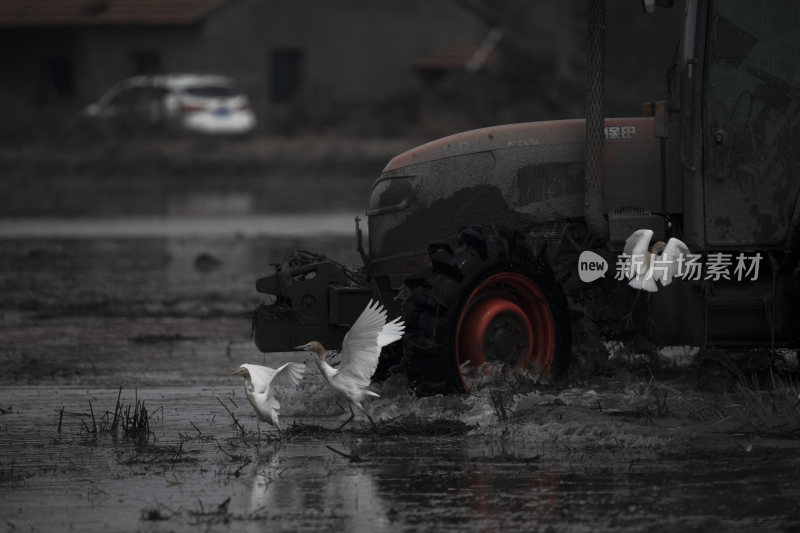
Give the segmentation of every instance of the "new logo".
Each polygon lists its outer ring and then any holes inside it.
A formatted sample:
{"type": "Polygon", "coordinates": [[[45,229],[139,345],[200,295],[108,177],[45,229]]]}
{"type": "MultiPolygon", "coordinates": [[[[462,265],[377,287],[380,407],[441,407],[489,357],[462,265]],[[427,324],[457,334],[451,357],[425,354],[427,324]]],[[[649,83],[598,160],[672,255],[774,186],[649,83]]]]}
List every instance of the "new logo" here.
{"type": "Polygon", "coordinates": [[[591,251],[583,251],[579,257],[579,276],[582,282],[591,282],[604,276],[608,269],[608,263],[603,257],[591,251]]]}

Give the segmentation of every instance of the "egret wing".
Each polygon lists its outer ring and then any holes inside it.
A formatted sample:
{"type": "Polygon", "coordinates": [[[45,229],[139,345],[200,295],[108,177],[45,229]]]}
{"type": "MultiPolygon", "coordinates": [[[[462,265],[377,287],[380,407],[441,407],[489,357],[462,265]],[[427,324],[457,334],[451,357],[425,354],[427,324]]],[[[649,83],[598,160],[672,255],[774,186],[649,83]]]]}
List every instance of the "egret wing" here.
{"type": "Polygon", "coordinates": [[[648,229],[640,229],[631,234],[626,241],[624,246],[623,253],[630,256],[629,262],[625,272],[628,279],[645,274],[644,259],[648,250],[650,241],[653,235],[653,231],[648,229]]]}
{"type": "Polygon", "coordinates": [[[306,367],[306,363],[291,362],[283,365],[277,368],[272,379],[272,386],[297,386],[302,379],[306,367]]]}
{"type": "MultiPolygon", "coordinates": [[[[344,338],[341,352],[342,362],[339,368],[339,374],[350,376],[359,386],[364,387],[368,386],[377,366],[381,346],[378,342],[386,324],[386,312],[379,302],[370,301],[344,338]]],[[[387,333],[383,340],[390,337],[392,333],[387,333]]]]}
{"type": "Polygon", "coordinates": [[[380,347],[386,346],[402,338],[404,331],[404,321],[402,321],[400,317],[396,317],[393,321],[386,323],[378,336],[377,342],[380,347]]]}
{"type": "Polygon", "coordinates": [[[250,380],[253,388],[253,393],[258,394],[264,394],[268,389],[274,377],[275,370],[271,368],[259,365],[248,364],[243,365],[247,370],[250,376],[250,380]]]}
{"type": "Polygon", "coordinates": [[[267,392],[267,400],[274,410],[280,411],[280,404],[275,394],[278,386],[297,386],[302,379],[306,367],[305,363],[289,362],[275,369],[271,384],[267,392]]]}
{"type": "Polygon", "coordinates": [[[660,278],[663,285],[669,285],[678,272],[680,258],[687,259],[690,252],[687,245],[682,241],[676,238],[670,238],[661,254],[660,262],[666,266],[662,269],[656,269],[654,272],[654,279],[658,280],[660,278]]]}

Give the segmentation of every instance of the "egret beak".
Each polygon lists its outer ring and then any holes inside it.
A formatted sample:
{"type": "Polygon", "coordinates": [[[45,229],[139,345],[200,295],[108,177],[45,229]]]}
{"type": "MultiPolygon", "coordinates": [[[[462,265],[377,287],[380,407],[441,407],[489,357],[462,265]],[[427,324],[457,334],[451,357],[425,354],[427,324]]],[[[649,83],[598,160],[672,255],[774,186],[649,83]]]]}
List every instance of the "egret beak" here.
{"type": "Polygon", "coordinates": [[[239,368],[234,372],[230,375],[243,375],[246,371],[247,370],[243,368],[239,368]]]}
{"type": "Polygon", "coordinates": [[[304,344],[306,345],[297,346],[292,349],[294,350],[303,351],[311,349],[309,344],[304,344]]]}

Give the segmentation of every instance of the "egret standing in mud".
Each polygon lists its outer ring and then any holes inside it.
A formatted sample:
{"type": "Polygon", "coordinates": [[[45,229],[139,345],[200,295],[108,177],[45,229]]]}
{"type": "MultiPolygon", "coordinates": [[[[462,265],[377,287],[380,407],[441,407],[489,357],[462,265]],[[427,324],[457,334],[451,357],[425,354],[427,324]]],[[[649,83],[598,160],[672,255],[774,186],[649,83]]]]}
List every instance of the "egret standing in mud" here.
{"type": "Polygon", "coordinates": [[[269,423],[275,427],[282,433],[278,418],[280,406],[275,394],[277,386],[283,385],[288,386],[297,386],[302,378],[306,367],[305,363],[289,362],[275,369],[264,366],[251,364],[242,364],[232,375],[243,375],[245,382],[245,389],[249,401],[255,410],[259,419],[269,423]]]}
{"type": "Polygon", "coordinates": [[[315,352],[317,356],[317,365],[326,381],[350,402],[350,417],[338,429],[342,428],[354,418],[353,404],[365,413],[374,427],[374,422],[362,405],[362,401],[368,396],[379,397],[377,393],[369,389],[370,381],[378,364],[381,348],[402,338],[404,331],[404,323],[399,317],[387,324],[387,312],[379,302],[371,300],[362,312],[344,338],[341,352],[342,362],[337,370],[326,362],[326,350],[318,341],[312,341],[295,349],[315,352]]]}

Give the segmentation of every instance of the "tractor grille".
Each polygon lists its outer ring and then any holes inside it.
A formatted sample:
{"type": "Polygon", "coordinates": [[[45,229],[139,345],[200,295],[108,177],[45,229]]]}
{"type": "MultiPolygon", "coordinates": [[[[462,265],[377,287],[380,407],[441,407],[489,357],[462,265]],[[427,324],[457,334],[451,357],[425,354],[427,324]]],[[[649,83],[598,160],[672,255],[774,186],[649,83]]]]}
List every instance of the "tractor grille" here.
{"type": "Polygon", "coordinates": [[[579,173],[580,165],[563,162],[550,162],[528,165],[519,169],[512,183],[512,193],[518,208],[523,206],[557,197],[581,193],[583,189],[582,173],[579,173]]]}
{"type": "Polygon", "coordinates": [[[613,209],[610,214],[614,216],[642,216],[649,215],[652,213],[648,210],[637,206],[629,205],[623,205],[625,206],[620,206],[613,209]]]}

